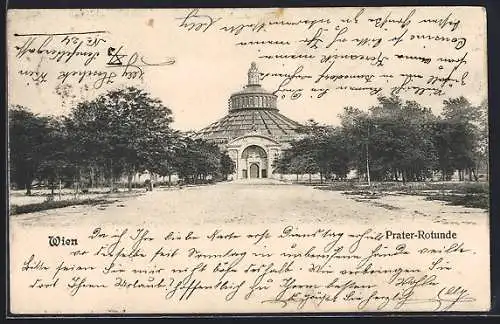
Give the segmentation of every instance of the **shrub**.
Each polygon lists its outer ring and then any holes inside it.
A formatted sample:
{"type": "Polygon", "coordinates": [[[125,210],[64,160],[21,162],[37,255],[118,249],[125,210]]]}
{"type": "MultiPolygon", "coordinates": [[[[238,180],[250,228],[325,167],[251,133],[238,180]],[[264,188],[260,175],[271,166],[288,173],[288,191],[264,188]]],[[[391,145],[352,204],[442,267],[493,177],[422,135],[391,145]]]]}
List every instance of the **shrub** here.
{"type": "Polygon", "coordinates": [[[58,208],[62,208],[70,206],[79,205],[95,205],[111,203],[111,201],[103,199],[86,199],[84,200],[62,200],[60,201],[48,200],[41,203],[37,203],[22,205],[14,205],[10,206],[10,215],[29,213],[58,208]]]}
{"type": "Polygon", "coordinates": [[[476,195],[469,194],[465,195],[433,195],[426,197],[426,200],[436,200],[448,202],[451,205],[458,205],[466,207],[475,208],[480,208],[488,210],[489,208],[489,199],[488,195],[476,195]]]}

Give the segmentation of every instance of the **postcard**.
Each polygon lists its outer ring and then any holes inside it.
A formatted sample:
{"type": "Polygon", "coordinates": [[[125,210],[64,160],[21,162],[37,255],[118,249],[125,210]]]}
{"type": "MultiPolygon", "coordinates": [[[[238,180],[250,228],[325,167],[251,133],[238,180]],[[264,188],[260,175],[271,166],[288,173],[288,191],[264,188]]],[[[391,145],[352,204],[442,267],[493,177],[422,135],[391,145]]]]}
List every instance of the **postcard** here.
{"type": "Polygon", "coordinates": [[[70,9],[9,10],[7,16],[9,171],[9,303],[11,315],[124,314],[192,314],[424,312],[488,311],[491,307],[490,274],[489,178],[486,13],[482,7],[306,7],[294,8],[70,9]]]}

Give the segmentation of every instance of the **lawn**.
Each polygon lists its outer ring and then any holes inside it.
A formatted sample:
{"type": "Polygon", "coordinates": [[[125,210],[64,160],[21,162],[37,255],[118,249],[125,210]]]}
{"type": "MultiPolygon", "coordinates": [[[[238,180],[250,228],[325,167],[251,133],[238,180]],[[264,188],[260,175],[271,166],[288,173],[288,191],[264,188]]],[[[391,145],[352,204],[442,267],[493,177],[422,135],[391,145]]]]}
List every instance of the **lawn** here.
{"type": "Polygon", "coordinates": [[[81,205],[103,205],[115,202],[116,201],[105,199],[71,199],[67,200],[47,201],[39,203],[34,203],[22,205],[10,205],[10,215],[14,215],[28,213],[36,212],[50,209],[61,208],[72,206],[81,205]]]}
{"type": "Polygon", "coordinates": [[[388,193],[425,196],[427,200],[433,200],[444,201],[452,205],[458,205],[466,207],[489,209],[489,184],[486,182],[460,182],[454,181],[452,182],[416,182],[403,184],[399,182],[387,182],[373,183],[369,187],[366,183],[354,182],[344,182],[332,183],[324,185],[316,185],[315,188],[322,190],[343,191],[344,194],[353,195],[359,195],[376,199],[379,194],[388,193]]]}
{"type": "Polygon", "coordinates": [[[104,188],[84,193],[80,193],[76,196],[73,190],[63,190],[60,195],[57,194],[52,197],[50,190],[44,189],[38,190],[34,190],[31,195],[27,196],[24,191],[18,190],[12,190],[10,193],[9,206],[10,204],[9,214],[13,215],[29,213],[52,209],[81,205],[103,205],[115,202],[121,197],[141,194],[145,190],[141,189],[135,189],[130,192],[123,190],[119,192],[110,192],[104,188]]]}

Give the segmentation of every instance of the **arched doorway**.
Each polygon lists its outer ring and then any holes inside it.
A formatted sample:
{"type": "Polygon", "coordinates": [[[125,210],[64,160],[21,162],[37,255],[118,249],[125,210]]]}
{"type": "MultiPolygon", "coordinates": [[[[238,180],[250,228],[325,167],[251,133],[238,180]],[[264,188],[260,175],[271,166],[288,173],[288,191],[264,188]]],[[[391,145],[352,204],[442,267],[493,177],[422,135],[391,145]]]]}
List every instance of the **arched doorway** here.
{"type": "Polygon", "coordinates": [[[242,174],[243,178],[267,178],[267,168],[268,162],[267,157],[267,153],[265,149],[257,145],[250,145],[244,149],[241,155],[241,163],[244,167],[242,169],[242,174]]]}
{"type": "Polygon", "coordinates": [[[259,178],[259,168],[258,164],[254,163],[253,162],[250,166],[250,178],[259,178]]]}

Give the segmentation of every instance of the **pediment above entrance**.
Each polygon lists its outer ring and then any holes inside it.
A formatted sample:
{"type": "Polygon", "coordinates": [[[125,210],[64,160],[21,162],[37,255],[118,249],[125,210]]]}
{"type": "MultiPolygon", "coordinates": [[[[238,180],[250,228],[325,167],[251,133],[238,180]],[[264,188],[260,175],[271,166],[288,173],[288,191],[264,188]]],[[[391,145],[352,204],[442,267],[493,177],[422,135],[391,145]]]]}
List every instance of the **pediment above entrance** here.
{"type": "Polygon", "coordinates": [[[258,134],[249,134],[236,138],[228,143],[226,147],[245,147],[251,145],[256,145],[265,147],[274,146],[281,146],[281,143],[270,137],[264,135],[258,134]]]}

